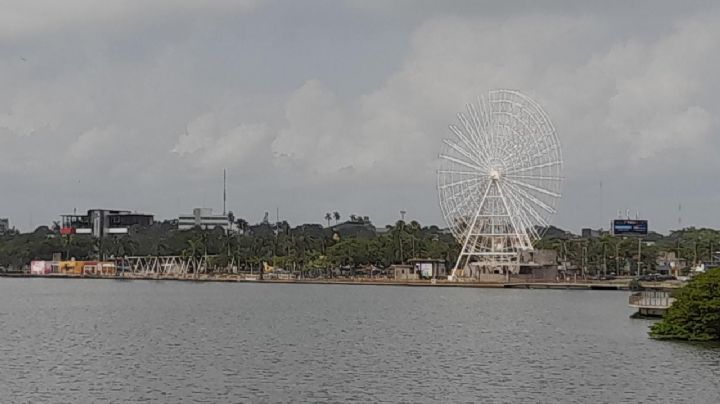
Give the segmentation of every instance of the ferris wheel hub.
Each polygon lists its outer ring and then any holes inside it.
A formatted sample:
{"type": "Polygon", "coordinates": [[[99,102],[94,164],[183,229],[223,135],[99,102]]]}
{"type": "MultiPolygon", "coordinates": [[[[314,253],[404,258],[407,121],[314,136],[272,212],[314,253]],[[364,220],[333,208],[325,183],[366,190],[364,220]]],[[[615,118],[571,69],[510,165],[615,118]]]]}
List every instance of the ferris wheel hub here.
{"type": "Polygon", "coordinates": [[[499,180],[500,176],[500,172],[498,170],[494,169],[492,169],[489,174],[491,179],[494,180],[499,180]]]}

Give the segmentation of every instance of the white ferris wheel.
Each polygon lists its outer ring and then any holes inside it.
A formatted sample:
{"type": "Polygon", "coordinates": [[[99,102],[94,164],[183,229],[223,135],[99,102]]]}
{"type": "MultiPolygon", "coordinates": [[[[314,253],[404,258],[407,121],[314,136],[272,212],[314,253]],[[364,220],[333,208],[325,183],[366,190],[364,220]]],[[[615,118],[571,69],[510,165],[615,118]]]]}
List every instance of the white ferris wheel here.
{"type": "Polygon", "coordinates": [[[453,137],[443,140],[443,151],[440,155],[441,167],[438,171],[438,187],[440,206],[449,229],[462,247],[450,279],[472,274],[471,265],[481,272],[494,273],[511,273],[519,270],[519,252],[533,250],[533,242],[540,238],[549,225],[549,218],[556,213],[556,207],[560,197],[562,162],[561,148],[553,125],[544,110],[533,100],[520,92],[509,90],[494,90],[467,106],[467,112],[457,114],[458,123],[449,125],[453,137]]]}

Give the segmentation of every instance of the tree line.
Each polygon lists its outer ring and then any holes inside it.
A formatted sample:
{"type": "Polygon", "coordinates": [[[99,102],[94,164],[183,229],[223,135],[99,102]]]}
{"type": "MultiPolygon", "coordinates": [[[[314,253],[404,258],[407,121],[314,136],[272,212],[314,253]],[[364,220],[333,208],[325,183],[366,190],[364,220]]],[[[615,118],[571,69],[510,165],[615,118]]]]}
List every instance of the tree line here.
{"type": "MultiPolygon", "coordinates": [[[[235,231],[226,231],[221,228],[209,229],[196,228],[180,231],[174,221],[157,222],[148,227],[130,229],[128,234],[98,238],[87,235],[60,235],[58,226],[42,226],[29,233],[10,232],[0,236],[0,267],[7,269],[21,269],[32,260],[49,260],[59,253],[64,260],[70,257],[79,260],[109,259],[130,256],[211,256],[216,267],[234,266],[241,271],[260,267],[263,263],[291,270],[316,270],[342,266],[355,267],[372,265],[383,268],[393,264],[405,263],[410,258],[444,259],[450,267],[459,253],[460,245],[448,232],[434,225],[424,226],[416,221],[400,221],[376,230],[367,216],[353,215],[351,220],[339,225],[304,224],[292,227],[287,221],[272,223],[266,217],[262,222],[252,225],[242,218],[231,217],[235,231]]],[[[713,229],[688,228],[672,232],[666,236],[654,233],[645,238],[638,258],[638,240],[634,238],[619,238],[606,235],[595,238],[583,238],[552,226],[536,244],[535,248],[556,250],[560,262],[568,262],[590,274],[635,272],[639,260],[644,273],[654,272],[657,257],[666,252],[672,252],[686,261],[688,266],[703,261],[712,261],[713,252],[720,249],[720,232],[713,229]]],[[[324,216],[327,221],[340,218],[333,212],[324,216]]]]}

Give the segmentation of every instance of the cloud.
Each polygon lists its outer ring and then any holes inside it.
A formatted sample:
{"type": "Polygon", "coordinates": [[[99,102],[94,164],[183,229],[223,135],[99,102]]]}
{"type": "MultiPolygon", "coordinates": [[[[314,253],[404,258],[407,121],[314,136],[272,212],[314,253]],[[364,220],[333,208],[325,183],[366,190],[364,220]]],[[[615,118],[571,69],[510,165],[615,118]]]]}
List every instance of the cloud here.
{"type": "Polygon", "coordinates": [[[210,171],[231,167],[241,167],[260,163],[262,157],[258,155],[267,145],[270,134],[268,126],[264,124],[242,124],[229,128],[224,128],[222,123],[218,122],[217,117],[212,114],[205,114],[192,121],[188,126],[186,134],[180,136],[177,143],[171,151],[179,157],[190,163],[195,167],[210,171]]]}
{"type": "Polygon", "coordinates": [[[434,159],[442,137],[448,136],[447,126],[464,104],[490,89],[508,87],[528,92],[548,110],[557,127],[568,154],[568,169],[584,174],[589,155],[597,165],[612,168],[630,167],[671,150],[700,149],[718,126],[709,112],[717,106],[700,72],[719,62],[720,42],[716,19],[707,19],[702,23],[680,24],[669,34],[654,41],[642,41],[631,38],[593,50],[582,49],[583,43],[596,41],[602,26],[596,21],[583,17],[535,15],[479,24],[473,19],[459,17],[435,19],[422,25],[413,36],[413,46],[402,67],[385,81],[381,87],[349,103],[341,103],[320,80],[311,80],[289,96],[286,106],[286,125],[272,143],[275,159],[292,160],[296,167],[307,169],[308,175],[339,176],[351,169],[352,175],[377,176],[390,181],[429,181],[433,165],[423,163],[434,159]],[[692,39],[704,45],[689,48],[681,45],[692,39]]]}
{"type": "MultiPolygon", "coordinates": [[[[18,191],[8,205],[20,213],[33,187],[53,190],[70,201],[78,193],[59,186],[69,177],[97,185],[105,175],[131,179],[128,184],[140,187],[149,208],[164,217],[189,208],[186,201],[203,201],[204,186],[223,168],[230,168],[244,195],[262,195],[242,201],[259,212],[270,199],[295,200],[297,189],[333,189],[317,197],[353,205],[354,211],[392,221],[397,205],[410,206],[422,221],[440,222],[434,191],[436,166],[442,138],[450,135],[447,127],[467,102],[495,87],[522,90],[541,104],[556,125],[566,160],[566,202],[570,208],[561,210],[560,224],[578,225],[595,208],[589,185],[604,180],[606,189],[635,190],[637,180],[648,186],[642,193],[658,192],[688,172],[699,173],[714,164],[718,142],[718,81],[713,79],[720,64],[720,17],[715,9],[680,17],[669,12],[652,31],[638,24],[618,25],[599,12],[564,12],[561,6],[543,12],[520,10],[504,13],[473,5],[470,12],[443,12],[445,7],[423,2],[429,8],[404,17],[403,27],[387,31],[400,46],[389,51],[373,41],[361,42],[366,49],[348,49],[344,40],[322,42],[291,40],[310,25],[313,37],[332,38],[338,27],[283,13],[284,7],[262,7],[256,1],[107,1],[101,7],[90,1],[72,0],[64,2],[10,1],[0,14],[0,44],[9,56],[0,62],[0,171],[6,179],[23,175],[24,181],[4,180],[18,191]],[[296,46],[322,46],[312,55],[331,55],[318,64],[296,46]],[[390,72],[380,79],[363,80],[366,70],[390,72]],[[336,77],[362,81],[363,86],[338,86],[336,77]],[[344,56],[367,50],[350,65],[340,64],[344,56]],[[172,208],[159,194],[180,194],[172,208]]],[[[366,8],[364,2],[348,8],[323,7],[326,13],[350,12],[342,19],[358,25],[343,27],[342,38],[365,37],[385,11],[380,1],[366,8]]],[[[608,197],[608,212],[631,204],[660,206],[637,192],[608,197]]],[[[309,198],[295,210],[313,217],[316,203],[309,198]]],[[[104,206],[101,196],[88,195],[88,204],[104,206]]],[[[404,5],[390,7],[392,17],[403,11],[404,5]]],[[[55,214],[56,206],[45,208],[49,217],[55,214]]]]}
{"type": "Polygon", "coordinates": [[[255,0],[206,0],[201,2],[189,0],[155,0],[151,1],[135,0],[105,0],[101,2],[90,0],[73,0],[55,1],[33,0],[5,0],[0,13],[0,40],[40,34],[68,28],[87,27],[98,24],[117,24],[124,22],[150,21],[154,19],[162,19],[172,14],[190,14],[202,12],[223,12],[233,10],[250,10],[259,2],[255,0]]]}

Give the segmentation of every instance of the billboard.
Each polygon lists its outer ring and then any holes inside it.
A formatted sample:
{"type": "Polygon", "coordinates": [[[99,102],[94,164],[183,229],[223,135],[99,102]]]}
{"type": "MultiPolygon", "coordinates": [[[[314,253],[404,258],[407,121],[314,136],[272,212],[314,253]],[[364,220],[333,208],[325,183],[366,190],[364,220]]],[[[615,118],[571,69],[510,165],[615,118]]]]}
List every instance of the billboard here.
{"type": "Polygon", "coordinates": [[[626,236],[643,236],[648,234],[648,221],[646,220],[614,219],[611,224],[611,230],[613,235],[626,236]]]}

